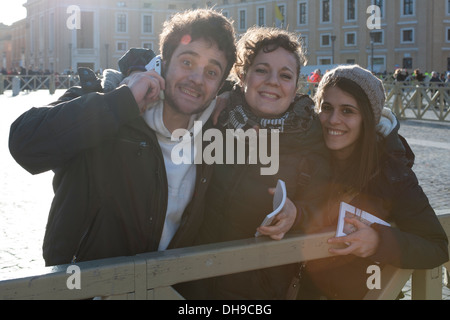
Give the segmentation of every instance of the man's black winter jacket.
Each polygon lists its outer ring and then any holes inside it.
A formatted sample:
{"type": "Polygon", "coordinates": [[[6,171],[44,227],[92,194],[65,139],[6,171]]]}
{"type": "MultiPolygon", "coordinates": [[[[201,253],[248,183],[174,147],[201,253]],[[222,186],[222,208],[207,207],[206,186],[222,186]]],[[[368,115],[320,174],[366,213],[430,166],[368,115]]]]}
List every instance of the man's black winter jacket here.
{"type": "MultiPolygon", "coordinates": [[[[90,93],[83,96],[80,88],[69,89],[63,97],[49,107],[33,108],[22,115],[11,126],[9,146],[11,153],[18,163],[31,173],[36,174],[50,170],[55,172],[53,184],[55,195],[49,214],[43,248],[46,265],[66,264],[73,260],[82,261],[111,257],[133,255],[157,250],[164,223],[167,204],[167,180],[163,157],[154,131],[150,129],[141,116],[129,87],[123,86],[109,93],[90,93]]],[[[197,165],[196,190],[193,199],[186,209],[179,229],[172,240],[170,247],[190,246],[203,217],[203,198],[209,181],[211,166],[197,165]]]]}

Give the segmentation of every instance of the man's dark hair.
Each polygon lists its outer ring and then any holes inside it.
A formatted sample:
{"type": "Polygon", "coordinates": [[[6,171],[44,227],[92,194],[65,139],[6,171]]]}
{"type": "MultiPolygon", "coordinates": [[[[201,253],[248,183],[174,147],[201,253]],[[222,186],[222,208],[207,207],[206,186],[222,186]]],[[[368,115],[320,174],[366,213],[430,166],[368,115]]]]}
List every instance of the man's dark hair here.
{"type": "Polygon", "coordinates": [[[200,39],[204,39],[212,43],[216,43],[219,49],[224,52],[227,62],[223,80],[225,80],[236,60],[236,48],[234,31],[232,23],[224,16],[220,13],[211,9],[197,9],[195,10],[190,10],[175,14],[172,18],[164,23],[162,32],[160,36],[160,48],[163,61],[169,64],[174,52],[186,35],[190,35],[190,41],[194,41],[200,39]]]}

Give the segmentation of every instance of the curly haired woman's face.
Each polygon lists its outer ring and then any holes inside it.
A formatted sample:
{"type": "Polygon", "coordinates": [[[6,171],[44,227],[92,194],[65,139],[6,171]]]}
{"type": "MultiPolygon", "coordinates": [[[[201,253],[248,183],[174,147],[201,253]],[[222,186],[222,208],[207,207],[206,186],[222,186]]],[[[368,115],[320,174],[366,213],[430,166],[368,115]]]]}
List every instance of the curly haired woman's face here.
{"type": "Polygon", "coordinates": [[[293,54],[281,47],[271,52],[265,52],[262,50],[258,53],[243,80],[242,86],[246,100],[252,112],[259,117],[271,118],[279,116],[285,112],[293,101],[295,97],[297,89],[297,63],[293,54]]]}

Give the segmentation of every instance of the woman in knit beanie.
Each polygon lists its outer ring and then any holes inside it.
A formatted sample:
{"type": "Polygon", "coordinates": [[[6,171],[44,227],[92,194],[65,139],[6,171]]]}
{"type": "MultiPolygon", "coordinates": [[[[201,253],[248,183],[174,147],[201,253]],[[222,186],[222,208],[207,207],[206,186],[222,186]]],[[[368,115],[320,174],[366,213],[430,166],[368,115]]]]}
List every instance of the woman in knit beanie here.
{"type": "Polygon", "coordinates": [[[339,247],[329,248],[334,257],[307,262],[299,297],[306,299],[322,298],[335,299],[362,299],[368,292],[369,267],[375,265],[382,269],[386,263],[400,268],[415,269],[429,269],[439,266],[448,260],[447,237],[417,180],[416,176],[409,166],[386,150],[386,139],[382,139],[377,131],[385,101],[385,93],[382,83],[369,71],[355,65],[339,67],[326,74],[319,84],[316,99],[316,106],[326,144],[331,153],[331,163],[333,172],[331,182],[324,189],[329,198],[315,216],[309,218],[305,228],[308,232],[316,232],[324,228],[337,226],[341,202],[345,202],[354,210],[352,218],[345,218],[346,224],[351,226],[354,231],[346,231],[347,235],[329,239],[329,243],[339,247]],[[391,225],[395,222],[395,227],[377,223],[371,223],[360,219],[362,212],[367,212],[391,225]]]}

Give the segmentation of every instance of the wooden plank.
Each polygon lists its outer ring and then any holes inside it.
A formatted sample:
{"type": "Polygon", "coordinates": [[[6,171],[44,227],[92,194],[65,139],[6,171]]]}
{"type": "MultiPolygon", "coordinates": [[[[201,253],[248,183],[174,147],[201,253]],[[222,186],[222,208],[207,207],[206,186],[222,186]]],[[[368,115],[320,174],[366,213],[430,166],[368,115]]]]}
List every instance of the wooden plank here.
{"type": "Polygon", "coordinates": [[[81,289],[69,289],[67,283],[73,275],[72,273],[67,273],[67,268],[71,265],[63,265],[55,267],[45,268],[39,273],[28,275],[15,279],[6,280],[0,282],[0,300],[20,299],[33,300],[59,299],[63,300],[68,299],[74,300],[79,299],[87,299],[98,296],[112,295],[130,292],[134,292],[135,288],[134,282],[134,269],[133,260],[122,257],[116,258],[79,263],[75,265],[80,267],[81,273],[80,277],[81,289]]]}
{"type": "Polygon", "coordinates": [[[304,236],[290,235],[280,241],[275,241],[265,238],[259,238],[220,243],[182,249],[168,250],[162,255],[156,255],[151,253],[147,255],[147,287],[151,288],[169,286],[177,283],[233,273],[258,269],[332,256],[328,251],[329,247],[327,240],[334,236],[334,232],[304,236]]]}
{"type": "Polygon", "coordinates": [[[157,288],[150,290],[149,291],[149,299],[158,300],[184,300],[184,297],[179,294],[176,290],[171,287],[163,287],[161,288],[157,288]]]}

